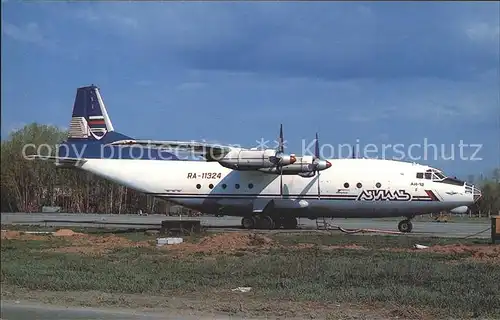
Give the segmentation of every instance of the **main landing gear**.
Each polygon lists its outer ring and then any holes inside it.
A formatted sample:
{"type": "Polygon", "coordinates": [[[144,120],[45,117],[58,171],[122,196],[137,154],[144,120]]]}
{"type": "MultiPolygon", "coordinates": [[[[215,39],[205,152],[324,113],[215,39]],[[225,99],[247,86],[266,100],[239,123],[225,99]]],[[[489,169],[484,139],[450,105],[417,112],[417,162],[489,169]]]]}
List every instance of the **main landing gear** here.
{"type": "Polygon", "coordinates": [[[404,233],[408,233],[412,231],[413,226],[411,220],[412,219],[406,219],[399,222],[398,227],[399,231],[404,233]]]}
{"type": "Polygon", "coordinates": [[[282,227],[285,229],[296,229],[298,224],[297,219],[293,217],[272,217],[268,215],[253,215],[255,216],[250,216],[242,218],[242,227],[245,229],[265,229],[269,230],[274,229],[278,229],[282,227]]]}

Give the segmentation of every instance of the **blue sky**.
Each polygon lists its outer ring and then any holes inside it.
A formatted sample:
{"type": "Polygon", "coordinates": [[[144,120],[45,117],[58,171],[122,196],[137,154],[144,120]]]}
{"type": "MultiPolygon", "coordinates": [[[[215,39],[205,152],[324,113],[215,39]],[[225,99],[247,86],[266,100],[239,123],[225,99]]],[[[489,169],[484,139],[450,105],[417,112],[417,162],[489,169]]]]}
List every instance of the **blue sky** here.
{"type": "MultiPolygon", "coordinates": [[[[429,159],[416,161],[433,165],[457,175],[486,171],[500,164],[500,96],[499,26],[500,6],[499,2],[350,2],[295,2],[289,3],[267,2],[226,3],[222,2],[174,3],[160,2],[21,2],[2,0],[2,137],[25,124],[36,122],[68,127],[76,87],[93,83],[99,86],[116,130],[137,138],[201,140],[253,146],[262,138],[274,141],[283,122],[288,151],[301,153],[303,138],[308,145],[317,130],[322,144],[375,144],[380,150],[383,144],[429,143],[444,144],[448,156],[453,144],[458,157],[460,140],[468,144],[483,144],[476,156],[480,161],[429,159]]],[[[472,156],[476,148],[465,148],[464,157],[472,156]]],[[[418,156],[421,149],[414,149],[413,156],[418,156]]],[[[381,156],[381,151],[368,156],[381,156]]]]}

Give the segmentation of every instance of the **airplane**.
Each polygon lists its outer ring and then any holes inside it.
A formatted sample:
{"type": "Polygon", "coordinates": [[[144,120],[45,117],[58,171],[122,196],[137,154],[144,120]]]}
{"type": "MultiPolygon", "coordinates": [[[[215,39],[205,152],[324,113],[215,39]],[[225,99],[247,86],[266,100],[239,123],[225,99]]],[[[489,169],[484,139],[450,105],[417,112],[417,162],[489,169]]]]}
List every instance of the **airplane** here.
{"type": "Polygon", "coordinates": [[[115,131],[97,86],[92,85],[77,88],[68,139],[58,146],[57,156],[31,155],[27,159],[49,160],[57,166],[86,171],[137,191],[209,214],[242,217],[241,224],[244,229],[296,229],[298,224],[297,218],[367,218],[404,217],[397,226],[400,232],[407,233],[413,230],[412,220],[415,216],[442,211],[463,213],[482,196],[480,190],[473,185],[445,175],[441,170],[426,165],[394,160],[355,158],[337,159],[321,159],[319,155],[319,141],[316,133],[314,156],[300,156],[284,153],[283,126],[280,127],[279,144],[276,149],[245,148],[198,142],[139,140],[115,131]],[[180,159],[176,151],[189,152],[203,156],[203,160],[180,159]]]}

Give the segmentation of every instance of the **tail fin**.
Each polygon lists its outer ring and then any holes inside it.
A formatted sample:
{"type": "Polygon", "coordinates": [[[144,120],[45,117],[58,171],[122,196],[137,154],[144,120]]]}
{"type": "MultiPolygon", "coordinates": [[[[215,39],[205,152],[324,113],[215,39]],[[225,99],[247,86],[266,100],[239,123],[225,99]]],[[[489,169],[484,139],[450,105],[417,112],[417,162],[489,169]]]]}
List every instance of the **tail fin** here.
{"type": "Polygon", "coordinates": [[[78,88],[73,108],[72,118],[70,124],[68,141],[80,140],[108,142],[125,138],[129,138],[115,131],[97,86],[92,85],[78,88]]]}
{"type": "Polygon", "coordinates": [[[109,144],[119,140],[132,140],[133,138],[122,134],[115,131],[97,86],[92,85],[78,88],[73,108],[72,118],[70,124],[68,139],[58,146],[57,157],[49,157],[45,159],[61,162],[62,160],[65,165],[70,165],[74,166],[80,162],[75,160],[90,159],[145,159],[174,160],[179,159],[174,155],[164,150],[158,149],[154,149],[149,152],[128,146],[114,146],[109,144]]]}

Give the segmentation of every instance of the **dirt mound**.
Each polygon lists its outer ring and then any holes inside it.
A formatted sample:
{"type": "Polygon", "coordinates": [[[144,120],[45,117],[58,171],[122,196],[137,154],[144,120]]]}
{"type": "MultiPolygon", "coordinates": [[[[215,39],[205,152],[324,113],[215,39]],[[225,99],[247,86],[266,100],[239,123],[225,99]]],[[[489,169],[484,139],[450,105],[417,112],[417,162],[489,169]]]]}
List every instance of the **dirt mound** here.
{"type": "Polygon", "coordinates": [[[55,236],[74,236],[83,235],[85,234],[75,232],[69,229],[60,229],[52,234],[55,236]]]}
{"type": "Polygon", "coordinates": [[[19,231],[2,230],[1,235],[1,239],[8,239],[6,240],[16,239],[20,238],[21,234],[19,231]]]}
{"type": "Polygon", "coordinates": [[[492,245],[470,245],[457,244],[453,245],[436,245],[420,251],[426,251],[447,254],[470,254],[472,259],[475,260],[500,261],[500,246],[491,244],[492,245]]]}
{"type": "Polygon", "coordinates": [[[119,236],[114,235],[104,236],[92,235],[75,232],[69,229],[61,229],[56,232],[44,234],[35,234],[18,231],[2,230],[1,235],[2,239],[15,240],[45,240],[49,241],[58,237],[68,237],[67,241],[68,245],[62,247],[52,248],[43,251],[72,253],[91,254],[101,254],[106,253],[118,248],[131,247],[136,247],[153,246],[152,242],[145,241],[139,242],[135,242],[119,236]]]}
{"type": "Polygon", "coordinates": [[[204,238],[200,241],[199,245],[203,247],[214,247],[222,249],[230,248],[239,248],[253,246],[262,246],[267,245],[273,242],[270,238],[261,235],[255,234],[233,233],[227,233],[223,234],[219,234],[214,236],[209,236],[204,238]]]}
{"type": "Polygon", "coordinates": [[[90,254],[102,254],[107,253],[115,249],[129,247],[141,247],[152,246],[152,243],[147,241],[137,242],[118,236],[113,235],[105,236],[95,236],[80,234],[75,235],[83,235],[83,237],[77,237],[73,238],[70,246],[50,249],[50,251],[55,252],[90,254]]]}
{"type": "Polygon", "coordinates": [[[20,231],[2,230],[1,235],[1,239],[10,240],[43,240],[48,239],[47,235],[34,234],[22,232],[20,231]]]}
{"type": "Polygon", "coordinates": [[[2,230],[1,235],[1,239],[16,240],[14,239],[21,240],[48,240],[52,236],[60,237],[69,236],[80,236],[85,234],[75,232],[69,229],[61,229],[55,232],[44,232],[38,233],[36,232],[22,231],[2,230]]]}
{"type": "Polygon", "coordinates": [[[178,245],[168,245],[161,247],[169,250],[176,250],[190,252],[227,252],[249,248],[269,248],[273,244],[273,240],[265,236],[257,234],[234,232],[219,234],[202,238],[200,242],[195,244],[193,243],[182,243],[178,245]]]}
{"type": "Polygon", "coordinates": [[[474,245],[454,244],[449,245],[434,245],[427,248],[421,249],[411,248],[413,249],[403,248],[386,248],[381,250],[395,252],[409,252],[428,253],[451,254],[464,255],[464,259],[470,259],[475,261],[494,262],[500,262],[500,246],[491,244],[492,245],[474,245]]]}

